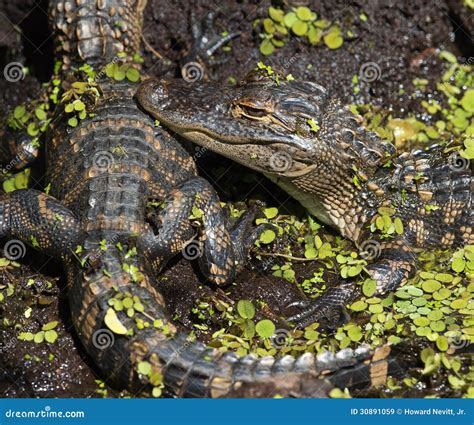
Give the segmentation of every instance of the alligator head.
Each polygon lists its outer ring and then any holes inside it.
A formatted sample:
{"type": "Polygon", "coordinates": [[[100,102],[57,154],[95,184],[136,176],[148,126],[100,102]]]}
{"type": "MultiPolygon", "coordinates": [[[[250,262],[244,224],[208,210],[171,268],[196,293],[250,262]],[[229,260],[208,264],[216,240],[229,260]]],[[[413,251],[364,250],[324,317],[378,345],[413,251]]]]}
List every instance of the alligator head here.
{"type": "Polygon", "coordinates": [[[356,204],[353,199],[359,189],[353,184],[354,170],[360,170],[368,177],[374,173],[388,157],[395,153],[392,145],[381,142],[375,134],[368,132],[360,126],[360,119],[337,101],[331,98],[323,87],[313,82],[278,80],[264,70],[250,73],[237,87],[224,87],[212,82],[201,82],[190,84],[183,81],[148,80],[139,88],[138,99],[142,106],[163,124],[182,136],[198,144],[263,173],[282,187],[323,221],[340,229],[346,236],[355,238],[353,221],[348,228],[347,215],[354,219],[356,204]]]}

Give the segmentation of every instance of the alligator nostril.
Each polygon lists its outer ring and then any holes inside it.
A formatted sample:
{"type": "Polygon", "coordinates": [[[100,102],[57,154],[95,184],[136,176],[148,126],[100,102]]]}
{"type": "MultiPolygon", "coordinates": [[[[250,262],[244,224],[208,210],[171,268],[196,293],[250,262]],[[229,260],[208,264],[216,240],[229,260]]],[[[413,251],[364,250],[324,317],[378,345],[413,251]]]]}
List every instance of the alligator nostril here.
{"type": "Polygon", "coordinates": [[[142,107],[149,112],[151,112],[169,98],[169,92],[166,83],[161,81],[151,79],[142,83],[139,88],[137,92],[137,98],[142,107]]]}

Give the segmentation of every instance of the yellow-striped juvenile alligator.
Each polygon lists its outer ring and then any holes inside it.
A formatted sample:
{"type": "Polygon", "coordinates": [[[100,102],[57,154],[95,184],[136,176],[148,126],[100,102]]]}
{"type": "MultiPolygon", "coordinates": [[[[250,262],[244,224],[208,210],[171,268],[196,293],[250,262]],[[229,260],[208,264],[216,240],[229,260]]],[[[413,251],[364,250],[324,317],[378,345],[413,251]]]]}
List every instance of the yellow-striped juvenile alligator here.
{"type": "MultiPolygon", "coordinates": [[[[181,81],[149,80],[142,85],[138,95],[141,105],[170,129],[196,143],[263,173],[297,199],[316,217],[339,230],[341,234],[355,242],[366,259],[372,260],[366,270],[376,282],[378,295],[394,290],[416,272],[416,250],[438,247],[453,247],[474,242],[473,221],[474,181],[471,164],[456,152],[441,146],[397,155],[394,146],[380,140],[376,134],[368,131],[361,126],[360,120],[337,100],[329,97],[326,89],[313,82],[279,81],[264,69],[250,73],[238,87],[222,87],[215,83],[201,82],[192,86],[181,81]],[[394,224],[391,230],[382,226],[384,220],[394,224]]],[[[331,289],[314,301],[293,304],[303,309],[289,319],[301,326],[332,315],[357,295],[357,285],[349,281],[331,289]]]]}
{"type": "Polygon", "coordinates": [[[47,181],[51,186],[48,194],[34,190],[20,190],[0,195],[0,235],[18,239],[63,261],[66,271],[72,320],[81,342],[105,379],[136,392],[162,386],[167,396],[225,396],[250,384],[292,380],[291,394],[324,395],[331,382],[344,387],[370,383],[398,370],[399,362],[390,359],[365,347],[355,350],[346,349],[336,354],[326,353],[316,358],[310,353],[296,359],[288,355],[280,359],[247,356],[242,358],[207,347],[176,331],[165,311],[165,302],[156,285],[156,276],[169,259],[178,254],[197,236],[200,252],[199,262],[206,277],[217,285],[232,282],[237,264],[242,262],[261,228],[252,228],[253,210],[247,214],[231,228],[226,221],[215,192],[205,180],[197,176],[193,160],[178,143],[137,106],[133,98],[135,87],[132,83],[105,78],[104,66],[125,62],[139,50],[144,0],[52,0],[50,6],[51,21],[56,40],[57,56],[63,59],[59,77],[70,89],[84,90],[84,85],[73,85],[79,68],[88,63],[97,73],[95,89],[102,95],[88,100],[93,104],[92,113],[72,125],[64,103],[57,105],[50,133],[46,139],[47,181]],[[188,217],[201,211],[197,229],[188,217]],[[306,383],[318,384],[311,390],[303,390],[306,383]],[[320,377],[323,371],[328,380],[320,377]]]}

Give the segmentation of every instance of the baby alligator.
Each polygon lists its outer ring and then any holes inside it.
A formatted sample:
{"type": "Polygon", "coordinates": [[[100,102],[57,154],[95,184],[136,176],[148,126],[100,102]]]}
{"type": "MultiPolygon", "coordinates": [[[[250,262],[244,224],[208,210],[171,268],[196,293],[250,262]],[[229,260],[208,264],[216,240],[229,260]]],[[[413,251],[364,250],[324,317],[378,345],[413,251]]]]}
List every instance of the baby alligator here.
{"type": "MultiPolygon", "coordinates": [[[[373,260],[365,269],[376,282],[377,295],[392,291],[414,275],[417,268],[416,253],[418,249],[447,248],[474,243],[472,202],[474,185],[472,166],[455,151],[439,146],[397,155],[393,145],[380,140],[377,135],[363,128],[359,119],[338,101],[329,97],[326,89],[312,82],[284,81],[277,83],[264,69],[249,74],[237,87],[221,87],[215,83],[200,82],[192,86],[184,82],[149,80],[143,84],[138,94],[140,104],[163,124],[187,139],[263,173],[295,198],[320,220],[338,229],[342,235],[356,242],[364,259],[373,260]],[[397,224],[397,231],[382,235],[376,222],[388,218],[397,224]]],[[[356,285],[350,281],[329,290],[317,300],[296,304],[303,310],[289,319],[301,326],[329,316],[356,296],[356,285]]]]}
{"type": "Polygon", "coordinates": [[[68,124],[64,104],[58,105],[50,134],[46,141],[48,194],[34,190],[18,190],[0,196],[0,230],[2,236],[15,237],[63,261],[66,271],[72,320],[81,342],[106,380],[135,392],[150,391],[152,386],[162,388],[164,395],[214,397],[225,396],[248,385],[269,382],[279,377],[285,383],[290,376],[296,384],[291,392],[296,395],[307,381],[318,385],[306,395],[321,395],[331,382],[343,387],[372,382],[396,371],[397,363],[382,355],[364,347],[357,350],[346,349],[336,354],[326,353],[316,358],[310,353],[296,359],[288,355],[280,359],[244,357],[210,348],[176,331],[165,311],[165,302],[157,287],[157,275],[168,260],[189,246],[200,251],[199,262],[205,276],[217,285],[233,282],[236,263],[242,263],[250,246],[258,235],[259,229],[252,229],[252,210],[233,227],[229,228],[214,190],[205,180],[197,176],[193,160],[179,144],[137,107],[133,97],[135,90],[134,84],[103,78],[106,64],[122,64],[139,50],[144,0],[52,0],[50,4],[51,23],[55,34],[57,56],[62,58],[61,80],[77,91],[86,86],[74,84],[77,69],[87,63],[98,72],[95,83],[102,94],[96,101],[92,115],[88,115],[74,127],[68,124]],[[202,211],[195,240],[196,227],[188,218],[197,211],[202,211]]]}

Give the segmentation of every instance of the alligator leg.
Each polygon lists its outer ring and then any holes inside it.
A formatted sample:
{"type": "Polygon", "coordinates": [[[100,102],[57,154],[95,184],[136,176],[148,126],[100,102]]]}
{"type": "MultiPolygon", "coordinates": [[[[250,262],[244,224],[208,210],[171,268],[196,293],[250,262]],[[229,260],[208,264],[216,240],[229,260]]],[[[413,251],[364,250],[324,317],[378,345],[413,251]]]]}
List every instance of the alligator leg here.
{"type": "Polygon", "coordinates": [[[230,283],[234,279],[236,268],[236,263],[241,263],[246,256],[250,247],[263,229],[259,226],[255,228],[249,227],[249,222],[253,222],[254,210],[250,210],[248,214],[241,219],[234,228],[229,231],[223,211],[220,205],[218,197],[211,185],[204,178],[196,177],[182,184],[173,190],[165,201],[163,208],[156,219],[156,233],[149,232],[141,237],[140,242],[143,247],[145,255],[155,274],[159,272],[170,258],[181,252],[185,258],[190,260],[199,259],[199,265],[204,275],[212,282],[219,285],[230,283]],[[194,238],[197,229],[198,239],[194,238]]]}
{"type": "Polygon", "coordinates": [[[213,66],[222,64],[226,62],[226,58],[217,59],[213,58],[214,54],[224,45],[231,40],[239,36],[239,32],[233,32],[223,36],[215,31],[214,26],[215,12],[209,12],[205,18],[203,23],[198,22],[194,13],[192,12],[190,17],[193,42],[191,50],[181,61],[181,72],[184,79],[192,82],[201,79],[204,75],[204,66],[207,65],[213,66]]]}
{"type": "Polygon", "coordinates": [[[18,171],[26,167],[35,161],[39,153],[38,144],[31,137],[26,134],[22,135],[18,133],[13,134],[8,130],[0,133],[0,139],[2,143],[0,151],[0,162],[1,166],[0,177],[0,182],[6,179],[8,173],[18,171]]]}
{"type": "MultiPolygon", "coordinates": [[[[417,263],[416,256],[407,244],[400,240],[385,242],[379,245],[380,249],[377,261],[367,266],[366,269],[369,274],[376,282],[377,287],[376,294],[381,295],[394,290],[404,283],[410,278],[413,277],[417,269],[417,263]]],[[[302,311],[288,318],[289,321],[294,323],[297,327],[304,327],[314,322],[324,319],[328,321],[329,327],[335,326],[335,321],[340,319],[341,313],[346,305],[359,297],[360,293],[359,286],[352,281],[348,281],[341,284],[328,290],[320,297],[314,300],[303,301],[290,304],[288,307],[299,307],[302,311]]]]}
{"type": "MultiPolygon", "coordinates": [[[[81,239],[81,232],[80,223],[72,212],[63,206],[54,198],[40,191],[28,189],[1,194],[0,199],[0,235],[16,238],[29,244],[41,251],[55,257],[64,259],[71,256],[81,239]]],[[[16,251],[20,250],[17,245],[16,251]]]]}

